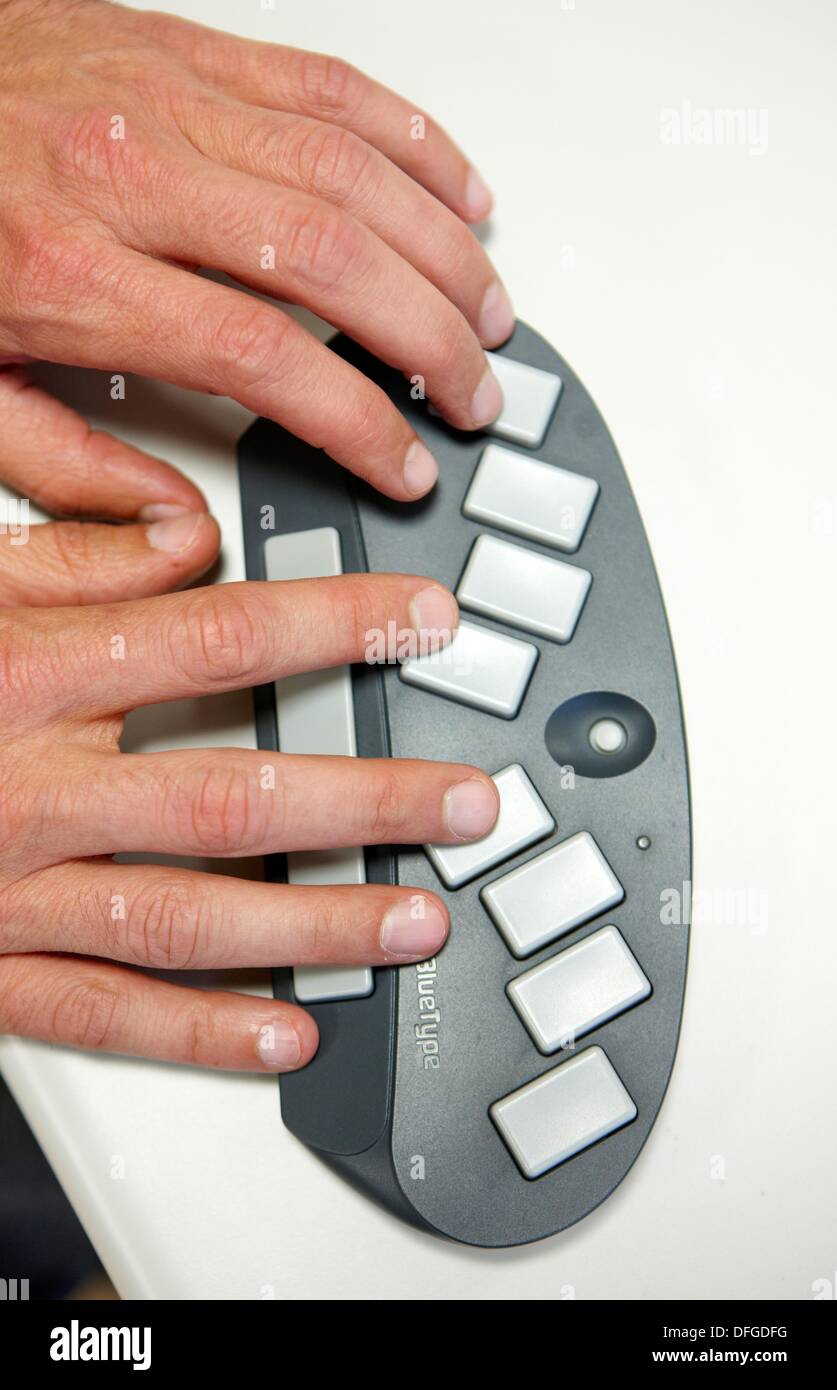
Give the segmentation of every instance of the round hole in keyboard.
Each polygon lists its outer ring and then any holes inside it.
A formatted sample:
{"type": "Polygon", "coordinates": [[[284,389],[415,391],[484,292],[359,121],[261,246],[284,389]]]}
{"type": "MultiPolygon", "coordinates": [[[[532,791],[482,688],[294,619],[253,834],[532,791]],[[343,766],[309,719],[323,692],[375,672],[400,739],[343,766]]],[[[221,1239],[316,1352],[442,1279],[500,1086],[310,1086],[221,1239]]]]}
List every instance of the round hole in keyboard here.
{"type": "Polygon", "coordinates": [[[651,715],[639,702],[624,694],[598,691],[574,696],[555,709],[546,723],[545,740],[549,753],[559,766],[572,766],[579,775],[592,778],[603,778],[625,774],[641,764],[652,751],[656,738],[656,729],[651,715]]]}

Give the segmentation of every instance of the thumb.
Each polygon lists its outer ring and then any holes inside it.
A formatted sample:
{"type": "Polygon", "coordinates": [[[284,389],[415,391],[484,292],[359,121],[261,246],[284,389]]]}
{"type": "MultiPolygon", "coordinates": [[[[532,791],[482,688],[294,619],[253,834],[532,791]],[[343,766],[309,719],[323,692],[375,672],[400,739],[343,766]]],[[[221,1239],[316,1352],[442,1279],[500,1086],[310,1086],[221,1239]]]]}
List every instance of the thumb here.
{"type": "Polygon", "coordinates": [[[198,489],[172,466],[101,431],[92,430],[81,416],[30,380],[24,365],[0,366],[0,479],[45,510],[58,515],[106,517],[123,520],[142,518],[154,519],[158,508],[178,507],[189,512],[206,511],[206,502],[198,489]]]}
{"type": "Polygon", "coordinates": [[[145,524],[115,525],[103,523],[53,522],[28,528],[19,521],[0,535],[0,606],[60,606],[104,602],[157,595],[182,588],[203,574],[215,560],[219,546],[218,524],[205,512],[179,512],[145,524]]]}

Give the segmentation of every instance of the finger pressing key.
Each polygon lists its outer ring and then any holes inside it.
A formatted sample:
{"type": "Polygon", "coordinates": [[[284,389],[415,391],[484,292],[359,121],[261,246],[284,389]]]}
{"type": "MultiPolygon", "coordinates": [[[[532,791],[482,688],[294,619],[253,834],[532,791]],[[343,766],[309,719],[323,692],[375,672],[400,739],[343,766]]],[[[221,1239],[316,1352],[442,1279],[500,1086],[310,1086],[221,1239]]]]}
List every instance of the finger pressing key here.
{"type": "Polygon", "coordinates": [[[143,601],[38,612],[27,616],[27,642],[30,659],[60,666],[62,679],[45,686],[43,696],[53,712],[112,714],[150,703],[254,686],[297,673],[377,657],[380,636],[391,631],[409,636],[423,652],[447,645],[459,623],[458,607],[451,592],[427,579],[408,575],[345,575],[340,577],[298,581],[236,583],[162,596],[150,607],[143,601]]]}
{"type": "Polygon", "coordinates": [[[500,804],[492,778],[469,765],[426,761],[274,754],[232,748],[128,755],[92,754],[67,771],[60,793],[45,775],[42,794],[54,833],[44,844],[42,866],[72,856],[111,854],[123,851],[235,857],[385,843],[453,843],[480,838],[493,827],[500,804]],[[89,810],[82,820],[75,811],[81,801],[89,810]]]}
{"type": "Polygon", "coordinates": [[[406,886],[370,885],[295,886],[258,882],[159,866],[97,862],[62,864],[46,869],[36,880],[29,875],[6,893],[6,912],[0,930],[0,953],[12,951],[24,939],[29,951],[59,951],[98,956],[156,969],[209,969],[314,965],[383,965],[421,959],[435,954],[443,946],[449,927],[447,908],[435,894],[406,886]]]}

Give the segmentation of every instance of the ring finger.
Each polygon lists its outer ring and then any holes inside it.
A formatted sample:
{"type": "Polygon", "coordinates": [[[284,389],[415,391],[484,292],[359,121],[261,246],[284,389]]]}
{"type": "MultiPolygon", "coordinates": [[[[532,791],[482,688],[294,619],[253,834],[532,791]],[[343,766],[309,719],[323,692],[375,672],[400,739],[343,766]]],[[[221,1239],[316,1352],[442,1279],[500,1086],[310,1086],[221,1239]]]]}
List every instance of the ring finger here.
{"type": "Polygon", "coordinates": [[[421,959],[440,950],[448,931],[448,913],[439,899],[427,891],[385,885],[310,887],[270,884],[164,867],[106,862],[60,864],[4,889],[0,955],[18,951],[67,952],[98,956],[156,969],[207,969],[273,967],[285,965],[384,965],[421,959]]]}

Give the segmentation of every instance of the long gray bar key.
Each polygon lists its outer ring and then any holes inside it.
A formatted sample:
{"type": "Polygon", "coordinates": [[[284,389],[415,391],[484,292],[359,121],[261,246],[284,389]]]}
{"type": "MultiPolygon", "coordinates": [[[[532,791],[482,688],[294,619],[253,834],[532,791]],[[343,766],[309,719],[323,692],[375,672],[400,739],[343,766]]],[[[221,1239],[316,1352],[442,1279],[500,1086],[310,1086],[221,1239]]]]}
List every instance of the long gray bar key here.
{"type": "MultiPolygon", "coordinates": [[[[278,742],[281,752],[357,756],[350,667],[344,666],[287,677],[275,683],[278,742]]],[[[341,575],[343,571],[339,534],[333,526],[272,536],[264,545],[265,573],[268,580],[293,580],[341,575]]],[[[287,855],[289,884],[362,884],[366,882],[364,853],[361,847],[329,850],[293,852],[287,855]]],[[[293,970],[294,993],[298,1002],[307,1003],[368,996],[374,987],[371,967],[301,966],[293,970]]]]}

